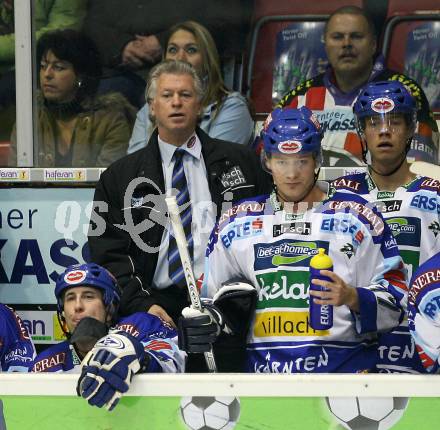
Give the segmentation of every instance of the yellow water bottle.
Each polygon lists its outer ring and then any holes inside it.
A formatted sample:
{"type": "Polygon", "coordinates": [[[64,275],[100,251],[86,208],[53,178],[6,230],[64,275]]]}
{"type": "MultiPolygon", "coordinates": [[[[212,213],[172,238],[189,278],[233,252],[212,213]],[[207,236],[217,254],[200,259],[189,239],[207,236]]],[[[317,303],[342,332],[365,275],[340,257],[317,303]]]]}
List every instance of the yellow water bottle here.
{"type": "MultiPolygon", "coordinates": [[[[333,325],[333,305],[319,305],[314,303],[312,295],[309,298],[310,326],[316,330],[325,330],[330,329],[333,325]]],[[[325,291],[326,289],[320,285],[312,284],[312,279],[320,279],[331,282],[330,278],[320,274],[320,270],[333,270],[333,263],[331,258],[326,254],[324,248],[319,248],[318,254],[311,258],[310,263],[310,285],[309,290],[321,291],[325,291]]]]}

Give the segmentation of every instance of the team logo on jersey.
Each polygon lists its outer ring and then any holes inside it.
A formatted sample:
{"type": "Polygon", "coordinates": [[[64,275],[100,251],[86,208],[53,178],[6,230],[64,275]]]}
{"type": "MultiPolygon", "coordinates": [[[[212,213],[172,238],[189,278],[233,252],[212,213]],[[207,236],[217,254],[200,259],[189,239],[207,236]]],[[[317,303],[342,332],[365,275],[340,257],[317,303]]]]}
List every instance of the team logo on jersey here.
{"type": "Polygon", "coordinates": [[[440,188],[440,181],[435,179],[429,178],[428,178],[424,180],[423,181],[421,185],[422,188],[430,188],[436,191],[440,188]]]}
{"type": "Polygon", "coordinates": [[[378,191],[377,196],[378,199],[380,200],[393,198],[395,194],[394,192],[386,191],[378,191]]]}
{"type": "MultiPolygon", "coordinates": [[[[250,365],[253,369],[253,373],[281,373],[286,374],[310,372],[314,372],[323,371],[328,367],[331,360],[329,354],[324,346],[322,346],[319,353],[315,352],[303,355],[301,359],[277,361],[279,355],[275,354],[272,358],[270,352],[265,353],[264,360],[262,354],[257,358],[251,357],[251,363],[250,365]]],[[[316,331],[322,336],[322,333],[327,334],[327,331],[316,331]]]]}
{"type": "Polygon", "coordinates": [[[414,234],[416,231],[416,226],[409,223],[407,218],[391,218],[387,220],[387,222],[392,232],[393,236],[397,236],[402,233],[405,234],[414,234]]]}
{"type": "Polygon", "coordinates": [[[399,245],[406,245],[410,246],[419,247],[420,245],[421,227],[420,219],[413,217],[393,217],[386,220],[386,221],[391,231],[392,235],[395,239],[399,245]]]}
{"type": "Polygon", "coordinates": [[[222,214],[218,222],[220,230],[225,222],[230,222],[230,218],[243,214],[252,215],[263,211],[265,207],[265,203],[261,203],[252,201],[247,201],[243,203],[229,209],[222,214]]]}
{"type": "Polygon", "coordinates": [[[350,259],[354,254],[355,253],[353,244],[347,243],[339,250],[343,253],[350,259]]]}
{"type": "Polygon", "coordinates": [[[364,234],[362,231],[362,225],[360,222],[356,222],[353,218],[349,218],[344,215],[346,214],[336,214],[333,216],[324,216],[321,225],[321,231],[337,234],[347,234],[352,236],[355,241],[359,244],[361,244],[364,238],[364,234]]]}
{"type": "Polygon", "coordinates": [[[308,311],[309,305],[309,295],[308,293],[310,278],[308,267],[307,270],[297,270],[294,272],[287,270],[278,269],[274,271],[264,272],[256,275],[257,282],[259,286],[258,293],[258,300],[256,306],[257,309],[293,308],[296,310],[303,310],[308,311]],[[295,275],[292,277],[292,272],[295,275]]]}
{"type": "Polygon", "coordinates": [[[39,361],[35,362],[33,369],[34,372],[45,372],[49,369],[65,363],[66,356],[65,352],[61,352],[47,358],[42,359],[39,361]]]}
{"type": "Polygon", "coordinates": [[[311,235],[311,222],[296,222],[294,223],[286,223],[275,225],[273,227],[273,237],[277,237],[287,233],[302,235],[311,235]]]}
{"type": "Polygon", "coordinates": [[[381,216],[377,214],[367,205],[362,204],[355,201],[339,200],[332,200],[327,203],[329,209],[341,212],[342,211],[346,212],[350,212],[356,216],[369,222],[371,228],[375,234],[380,235],[383,233],[384,226],[384,222],[381,216]]]}
{"type": "Polygon", "coordinates": [[[227,226],[221,233],[220,237],[225,247],[229,248],[234,240],[244,239],[253,236],[260,235],[263,230],[263,220],[260,218],[247,217],[237,219],[232,223],[227,226]]]}
{"type": "Polygon", "coordinates": [[[374,202],[374,204],[381,213],[395,212],[400,211],[402,204],[402,200],[381,200],[374,202]]]}
{"type": "Polygon", "coordinates": [[[309,312],[308,309],[302,312],[296,311],[270,311],[256,313],[253,331],[255,337],[270,337],[313,336],[324,336],[329,334],[329,332],[324,330],[320,331],[313,329],[310,325],[309,312]]]}
{"type": "Polygon", "coordinates": [[[292,140],[287,140],[289,141],[280,142],[278,145],[278,149],[281,153],[288,154],[292,154],[300,152],[302,148],[302,144],[300,141],[292,140]]]}
{"type": "Polygon", "coordinates": [[[271,268],[276,268],[282,266],[289,266],[308,267],[310,258],[318,253],[318,249],[322,247],[328,252],[329,243],[325,241],[317,241],[313,242],[305,241],[296,241],[282,240],[280,241],[268,244],[255,244],[254,247],[255,256],[254,269],[259,270],[271,268]]]}
{"type": "Polygon", "coordinates": [[[431,230],[435,237],[437,237],[437,236],[440,231],[440,225],[438,221],[434,221],[429,225],[428,229],[431,230]]]}
{"type": "MultiPolygon", "coordinates": [[[[286,221],[296,221],[304,218],[304,213],[289,213],[283,212],[283,220],[286,221]]],[[[301,204],[300,202],[299,204],[301,204]]]]}
{"type": "Polygon", "coordinates": [[[378,98],[373,100],[371,103],[371,109],[376,112],[379,113],[387,113],[393,110],[395,106],[394,102],[392,99],[385,97],[381,97],[383,98],[378,98]]]}
{"type": "Polygon", "coordinates": [[[332,186],[336,188],[342,188],[351,190],[355,191],[359,191],[359,188],[361,184],[360,182],[355,181],[342,177],[332,182],[332,186]]]}
{"type": "Polygon", "coordinates": [[[438,212],[437,195],[433,196],[433,193],[428,191],[422,192],[415,194],[410,203],[410,206],[426,212],[438,212]]]}
{"type": "Polygon", "coordinates": [[[74,270],[76,271],[71,271],[67,273],[64,277],[64,280],[67,284],[71,285],[75,285],[80,283],[84,281],[86,277],[87,276],[85,271],[81,270],[74,270]]]}

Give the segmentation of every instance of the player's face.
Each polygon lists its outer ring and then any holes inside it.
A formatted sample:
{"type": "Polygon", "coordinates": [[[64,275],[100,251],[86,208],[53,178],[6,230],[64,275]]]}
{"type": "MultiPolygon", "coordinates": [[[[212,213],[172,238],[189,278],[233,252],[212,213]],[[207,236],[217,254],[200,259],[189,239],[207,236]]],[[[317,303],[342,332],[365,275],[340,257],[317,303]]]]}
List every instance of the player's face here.
{"type": "Polygon", "coordinates": [[[85,317],[92,317],[102,322],[106,322],[106,311],[101,291],[95,288],[86,286],[70,287],[66,292],[63,299],[64,307],[64,317],[70,333],[75,329],[81,319],[85,317]]]}
{"type": "Polygon", "coordinates": [[[404,114],[392,114],[378,115],[366,118],[364,128],[364,133],[368,148],[372,158],[373,164],[375,161],[384,162],[390,162],[390,168],[394,160],[401,160],[402,154],[405,150],[408,139],[412,136],[412,131],[405,121],[404,114]]]}
{"type": "Polygon", "coordinates": [[[181,140],[180,137],[188,138],[194,132],[197,122],[201,106],[200,102],[197,97],[192,76],[184,74],[162,74],[157,81],[156,93],[150,104],[150,112],[155,118],[160,137],[167,142],[172,143],[177,139],[181,140]]]}
{"type": "Polygon", "coordinates": [[[373,63],[373,58],[376,48],[376,43],[374,37],[370,32],[367,20],[362,15],[340,14],[335,14],[328,23],[325,39],[325,47],[328,59],[336,74],[355,74],[371,68],[373,63]]]}
{"type": "Polygon", "coordinates": [[[165,58],[175,60],[185,61],[191,64],[196,70],[201,77],[202,64],[203,60],[201,50],[193,34],[188,31],[180,29],[173,33],[168,42],[165,58]]]}
{"type": "Polygon", "coordinates": [[[274,182],[277,188],[277,192],[280,199],[285,202],[296,202],[304,198],[304,193],[308,191],[313,187],[316,163],[312,154],[273,154],[266,162],[267,166],[272,174],[274,182]]]}
{"type": "Polygon", "coordinates": [[[77,77],[72,64],[70,62],[58,59],[50,50],[41,58],[40,69],[40,84],[43,95],[47,100],[60,103],[72,101],[75,97],[78,88],[77,81],[77,77]]]}

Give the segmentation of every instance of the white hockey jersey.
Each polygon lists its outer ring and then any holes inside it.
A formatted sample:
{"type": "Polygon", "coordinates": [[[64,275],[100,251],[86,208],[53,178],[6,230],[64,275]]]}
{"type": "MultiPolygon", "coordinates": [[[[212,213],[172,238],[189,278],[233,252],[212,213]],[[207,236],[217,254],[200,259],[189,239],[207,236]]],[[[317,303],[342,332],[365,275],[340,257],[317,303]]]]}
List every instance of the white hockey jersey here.
{"type": "MultiPolygon", "coordinates": [[[[389,226],[398,245],[401,256],[406,266],[409,279],[421,264],[440,251],[440,221],[439,217],[440,199],[440,181],[425,177],[417,177],[409,183],[399,187],[393,192],[379,190],[368,173],[344,176],[332,182],[336,189],[355,193],[362,196],[381,211],[389,226]]],[[[378,350],[379,354],[378,369],[383,372],[395,372],[416,373],[424,371],[417,354],[415,345],[409,334],[406,321],[400,327],[391,333],[381,336],[378,350]]]]}
{"type": "Polygon", "coordinates": [[[202,295],[212,297],[225,281],[238,277],[247,278],[258,291],[257,305],[248,336],[248,354],[247,371],[281,373],[314,372],[356,372],[374,368],[376,356],[376,332],[395,328],[402,319],[406,296],[405,270],[392,234],[379,213],[368,208],[363,198],[345,193],[336,193],[314,207],[301,213],[287,213],[281,209],[274,193],[270,196],[261,196],[250,202],[243,202],[224,213],[211,236],[208,246],[202,295]],[[358,289],[360,312],[355,314],[345,305],[334,308],[334,325],[330,330],[320,331],[312,329],[309,323],[309,259],[318,252],[318,248],[324,248],[333,261],[334,271],[348,284],[358,289]]]}
{"type": "Polygon", "coordinates": [[[427,371],[433,373],[438,372],[440,361],[440,253],[437,253],[427,261],[421,265],[415,273],[411,281],[408,303],[408,317],[409,329],[416,343],[416,347],[424,367],[427,371]]]}

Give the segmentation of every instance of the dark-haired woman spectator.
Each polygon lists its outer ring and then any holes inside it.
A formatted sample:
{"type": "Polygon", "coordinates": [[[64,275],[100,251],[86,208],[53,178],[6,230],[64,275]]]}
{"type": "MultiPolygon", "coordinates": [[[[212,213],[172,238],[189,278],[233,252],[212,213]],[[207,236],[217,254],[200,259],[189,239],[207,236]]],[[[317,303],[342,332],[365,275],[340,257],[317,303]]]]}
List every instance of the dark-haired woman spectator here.
{"type": "MultiPolygon", "coordinates": [[[[59,30],[45,34],[38,40],[37,51],[37,59],[39,67],[39,79],[40,89],[37,100],[38,112],[38,130],[37,165],[41,167],[83,167],[106,166],[125,154],[134,118],[133,109],[121,95],[115,93],[102,96],[95,96],[101,72],[101,65],[98,52],[93,42],[85,35],[74,30],[59,30]]],[[[16,165],[16,135],[14,127],[11,139],[12,147],[9,164],[16,165]]]]}
{"type": "MultiPolygon", "coordinates": [[[[204,83],[205,89],[202,102],[203,108],[199,125],[210,137],[243,144],[249,144],[253,135],[254,124],[249,111],[248,105],[244,97],[236,92],[230,92],[225,86],[221,73],[219,55],[212,36],[205,27],[195,21],[187,21],[173,26],[169,32],[169,37],[166,42],[165,59],[172,59],[186,61],[194,67],[204,83]]],[[[128,153],[131,153],[146,146],[154,127],[149,117],[149,108],[148,103],[138,112],[132,136],[129,143],[128,153]]]]}

